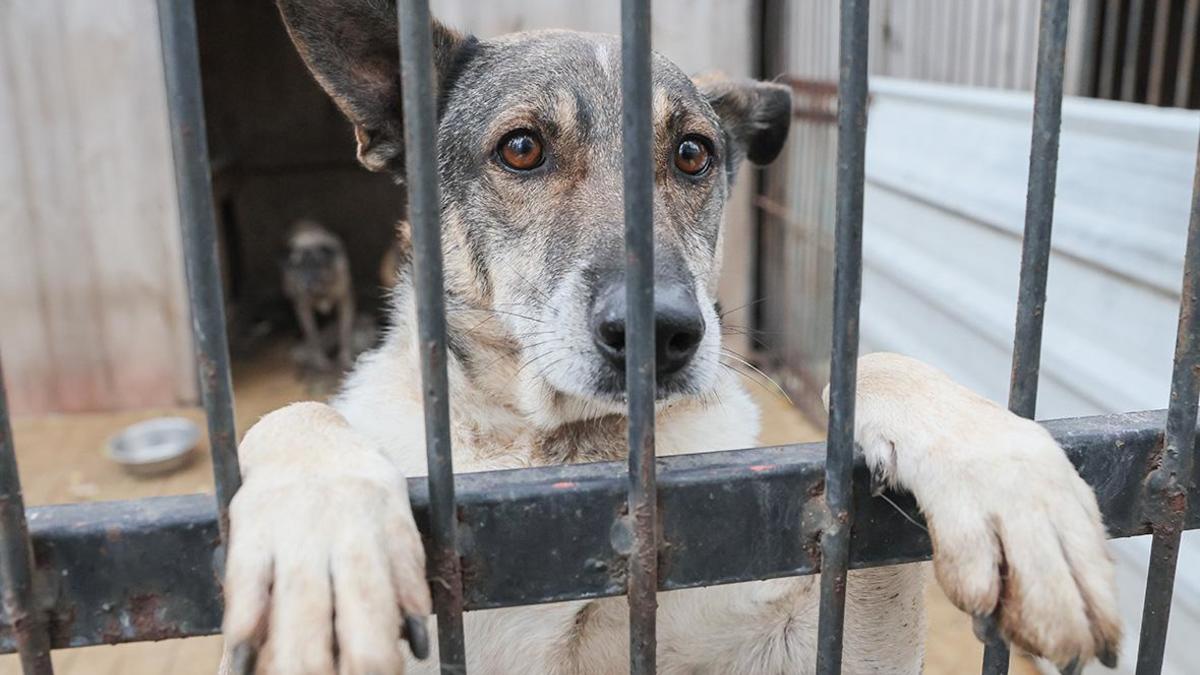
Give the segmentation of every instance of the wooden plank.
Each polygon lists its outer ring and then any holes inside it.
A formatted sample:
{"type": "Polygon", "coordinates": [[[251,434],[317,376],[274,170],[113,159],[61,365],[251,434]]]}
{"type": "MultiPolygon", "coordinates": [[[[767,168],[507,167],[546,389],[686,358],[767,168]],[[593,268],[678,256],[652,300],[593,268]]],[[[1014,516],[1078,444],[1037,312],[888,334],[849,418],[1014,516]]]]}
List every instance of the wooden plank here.
{"type": "MultiPolygon", "coordinates": [[[[109,368],[103,358],[103,332],[99,323],[97,281],[89,250],[89,234],[83,226],[85,215],[77,191],[81,179],[71,110],[78,104],[67,82],[67,45],[61,30],[63,7],[58,3],[20,2],[9,5],[3,43],[9,51],[10,93],[15,103],[18,143],[15,149],[20,156],[25,176],[26,199],[31,208],[32,248],[24,253],[32,258],[37,278],[25,280],[27,293],[40,286],[44,321],[48,329],[45,348],[56,369],[45,376],[53,378],[56,409],[85,411],[113,394],[109,368]]],[[[20,353],[5,356],[14,366],[26,357],[20,353]]],[[[17,412],[27,408],[24,401],[13,401],[17,412]]]]}
{"type": "Polygon", "coordinates": [[[0,3],[0,31],[5,35],[0,41],[0,146],[9,150],[0,154],[0,181],[5,197],[0,200],[0,229],[5,243],[0,248],[0,305],[4,312],[4,320],[0,322],[0,358],[4,359],[6,383],[10,403],[16,412],[49,409],[57,396],[53,362],[45,347],[49,339],[42,309],[41,287],[37,282],[37,265],[33,256],[35,233],[33,206],[29,201],[29,188],[24,156],[24,142],[14,90],[15,65],[13,60],[21,57],[14,50],[5,28],[14,25],[14,6],[0,3]]]}
{"type": "Polygon", "coordinates": [[[96,283],[102,291],[97,300],[104,361],[110,365],[111,399],[105,407],[122,409],[175,403],[180,384],[190,383],[190,355],[186,350],[187,315],[183,294],[178,220],[157,39],[157,16],[152,2],[126,0],[110,3],[70,0],[63,2],[63,32],[67,49],[67,81],[77,103],[68,110],[73,128],[77,130],[75,152],[80,173],[77,195],[83,207],[96,283]]]}
{"type": "Polygon", "coordinates": [[[2,4],[4,77],[0,97],[0,132],[13,139],[0,171],[5,191],[17,197],[1,217],[6,239],[17,243],[0,258],[7,269],[0,281],[6,309],[16,307],[18,319],[0,327],[12,389],[10,397],[16,412],[79,411],[173,404],[193,400],[194,385],[174,191],[154,5],[150,0],[120,0],[108,3],[73,0],[51,3],[22,0],[2,4]]]}

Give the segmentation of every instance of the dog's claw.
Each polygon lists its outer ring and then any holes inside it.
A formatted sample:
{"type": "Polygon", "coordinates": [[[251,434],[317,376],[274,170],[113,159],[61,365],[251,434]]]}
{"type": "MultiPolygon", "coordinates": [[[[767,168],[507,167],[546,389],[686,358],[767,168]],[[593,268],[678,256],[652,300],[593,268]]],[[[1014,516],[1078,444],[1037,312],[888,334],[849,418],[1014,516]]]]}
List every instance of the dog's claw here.
{"type": "Polygon", "coordinates": [[[258,654],[257,650],[253,645],[248,642],[243,642],[232,649],[231,658],[231,672],[237,675],[251,675],[255,672],[258,654]]]}
{"type": "Polygon", "coordinates": [[[410,650],[417,659],[423,660],[429,656],[429,646],[428,635],[424,621],[421,617],[405,613],[404,618],[403,636],[409,644],[410,650]]]}
{"type": "Polygon", "coordinates": [[[972,625],[974,634],[980,641],[986,644],[996,641],[1000,637],[998,623],[994,614],[987,615],[974,615],[972,625]]]}
{"type": "Polygon", "coordinates": [[[1072,660],[1069,664],[1061,669],[1060,670],[1061,675],[1079,675],[1082,671],[1082,665],[1078,658],[1072,660]]]}
{"type": "Polygon", "coordinates": [[[888,486],[884,469],[881,465],[875,465],[870,472],[870,493],[872,497],[879,497],[887,490],[888,486]]]}
{"type": "Polygon", "coordinates": [[[1110,669],[1115,669],[1118,664],[1118,654],[1113,645],[1105,644],[1097,656],[1097,657],[1101,664],[1110,669]]]}

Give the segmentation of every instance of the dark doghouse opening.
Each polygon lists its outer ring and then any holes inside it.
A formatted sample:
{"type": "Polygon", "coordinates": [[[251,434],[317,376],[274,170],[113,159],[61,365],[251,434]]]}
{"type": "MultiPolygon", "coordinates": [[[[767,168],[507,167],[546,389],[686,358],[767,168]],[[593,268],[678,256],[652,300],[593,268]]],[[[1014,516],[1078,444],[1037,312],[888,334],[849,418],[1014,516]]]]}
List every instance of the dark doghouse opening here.
{"type": "Polygon", "coordinates": [[[387,176],[371,173],[357,164],[352,127],[312,79],[289,40],[273,2],[266,0],[207,0],[196,5],[208,138],[232,348],[243,352],[266,334],[299,334],[298,325],[282,287],[280,263],[291,225],[301,218],[314,219],[343,239],[349,257],[359,313],[377,318],[382,306],[381,262],[393,238],[394,226],[402,211],[402,195],[387,176]]]}

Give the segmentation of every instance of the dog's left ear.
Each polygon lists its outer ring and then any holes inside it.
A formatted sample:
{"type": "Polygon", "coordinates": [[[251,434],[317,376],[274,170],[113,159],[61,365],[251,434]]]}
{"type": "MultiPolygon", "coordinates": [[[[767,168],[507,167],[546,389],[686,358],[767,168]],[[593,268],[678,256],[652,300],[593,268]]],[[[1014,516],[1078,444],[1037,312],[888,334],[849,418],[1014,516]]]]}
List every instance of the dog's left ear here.
{"type": "MultiPolygon", "coordinates": [[[[300,55],[316,79],[354,126],[359,161],[368,169],[402,175],[404,163],[396,9],[394,0],[276,0],[287,30],[300,55]]],[[[440,92],[467,46],[474,41],[434,21],[432,27],[435,82],[440,92]]]]}
{"type": "Polygon", "coordinates": [[[704,74],[693,79],[698,91],[709,103],[720,118],[725,133],[733,145],[736,152],[758,165],[768,164],[778,156],[788,135],[792,117],[792,95],[789,87],[776,83],[740,78],[735,79],[719,74],[704,74]]]}

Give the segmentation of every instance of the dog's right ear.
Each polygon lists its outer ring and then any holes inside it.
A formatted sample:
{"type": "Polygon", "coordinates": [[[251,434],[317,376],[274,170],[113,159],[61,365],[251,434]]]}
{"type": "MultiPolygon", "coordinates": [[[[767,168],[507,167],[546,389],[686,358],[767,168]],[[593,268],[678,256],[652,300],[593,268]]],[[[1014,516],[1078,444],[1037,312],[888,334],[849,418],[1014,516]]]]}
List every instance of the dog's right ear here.
{"type": "MultiPolygon", "coordinates": [[[[278,0],[278,5],[288,32],[300,55],[318,82],[353,124],[358,147],[358,159],[368,169],[401,175],[404,169],[403,128],[401,109],[397,20],[394,0],[278,0]]],[[[468,38],[433,21],[433,58],[436,85],[440,91],[468,38]]]]}

